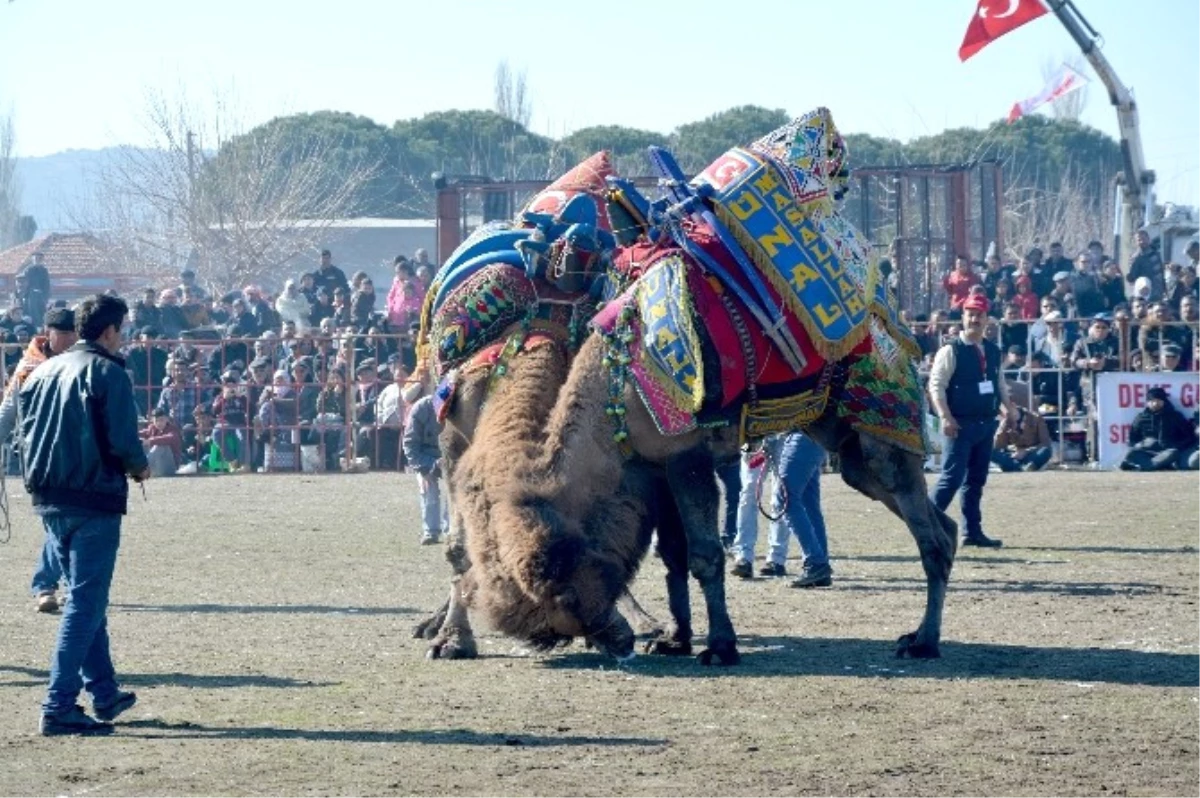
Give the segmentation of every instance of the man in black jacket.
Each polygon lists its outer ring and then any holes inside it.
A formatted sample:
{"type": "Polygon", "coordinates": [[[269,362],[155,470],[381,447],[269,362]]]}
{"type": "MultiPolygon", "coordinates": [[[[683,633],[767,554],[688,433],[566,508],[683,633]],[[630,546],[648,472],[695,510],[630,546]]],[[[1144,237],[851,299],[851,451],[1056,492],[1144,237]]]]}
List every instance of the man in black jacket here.
{"type": "Polygon", "coordinates": [[[1193,470],[1197,469],[1197,434],[1195,428],[1172,404],[1165,389],[1156,385],[1147,391],[1146,407],[1134,418],[1129,437],[1130,449],[1119,466],[1123,470],[1150,471],[1179,469],[1193,470]]]}
{"type": "Polygon", "coordinates": [[[43,735],[108,733],[113,729],[110,721],[135,704],[136,694],[119,689],[109,650],[106,615],[110,586],[119,546],[121,519],[128,506],[127,473],[140,482],[151,475],[138,434],[136,404],[124,362],[117,354],[121,345],[120,329],[129,311],[123,299],[100,294],[83,302],[77,314],[76,326],[82,340],[32,373],[20,390],[19,401],[25,484],[35,510],[41,517],[55,558],[68,579],[68,601],[60,626],[51,666],[49,691],[43,705],[40,730],[43,735]],[[75,703],[83,687],[91,694],[97,722],[75,703]]]}

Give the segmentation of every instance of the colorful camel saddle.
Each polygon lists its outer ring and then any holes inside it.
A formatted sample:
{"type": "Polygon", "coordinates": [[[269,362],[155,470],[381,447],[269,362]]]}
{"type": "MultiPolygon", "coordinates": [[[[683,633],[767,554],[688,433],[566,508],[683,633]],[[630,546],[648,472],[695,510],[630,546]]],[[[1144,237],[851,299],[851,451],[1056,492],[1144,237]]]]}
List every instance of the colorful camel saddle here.
{"type": "Polygon", "coordinates": [[[626,291],[603,307],[592,325],[609,339],[614,363],[624,366],[662,433],[681,434],[701,426],[739,425],[744,441],[803,427],[822,415],[832,397],[840,415],[856,427],[918,452],[924,450],[921,395],[913,358],[920,350],[899,318],[894,301],[871,259],[869,247],[836,209],[835,200],[846,180],[845,146],[822,108],[742,149],[731,150],[692,181],[710,214],[696,213],[697,203],[676,193],[673,208],[690,208],[685,219],[652,202],[644,212],[650,229],[647,241],[622,250],[614,269],[636,279],[626,291]],[[779,341],[795,341],[796,350],[785,358],[779,341]]]}
{"type": "Polygon", "coordinates": [[[479,228],[455,250],[439,270],[428,292],[421,325],[422,358],[433,367],[438,378],[465,364],[488,347],[509,336],[514,325],[543,330],[566,339],[581,337],[593,309],[587,301],[596,279],[605,272],[614,244],[605,200],[606,178],[613,174],[608,152],[600,152],[585,160],[534,197],[520,213],[516,222],[493,223],[479,228]]]}

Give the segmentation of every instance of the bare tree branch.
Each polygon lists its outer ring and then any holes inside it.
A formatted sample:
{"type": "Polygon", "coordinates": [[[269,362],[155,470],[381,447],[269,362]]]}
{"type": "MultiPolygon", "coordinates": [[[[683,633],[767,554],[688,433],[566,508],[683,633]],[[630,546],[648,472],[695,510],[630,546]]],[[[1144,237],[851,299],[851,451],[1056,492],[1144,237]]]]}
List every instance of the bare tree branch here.
{"type": "Polygon", "coordinates": [[[82,218],[72,220],[82,228],[100,231],[128,271],[152,273],[191,265],[200,280],[220,291],[260,281],[280,282],[289,260],[320,248],[334,220],[355,216],[361,187],[376,176],[381,164],[358,162],[345,165],[343,143],[335,136],[309,136],[301,141],[281,125],[263,125],[247,132],[230,110],[229,98],[217,95],[213,113],[206,117],[188,110],[185,103],[157,93],[149,95],[144,119],[151,148],[121,148],[96,183],[103,188],[82,218]]]}

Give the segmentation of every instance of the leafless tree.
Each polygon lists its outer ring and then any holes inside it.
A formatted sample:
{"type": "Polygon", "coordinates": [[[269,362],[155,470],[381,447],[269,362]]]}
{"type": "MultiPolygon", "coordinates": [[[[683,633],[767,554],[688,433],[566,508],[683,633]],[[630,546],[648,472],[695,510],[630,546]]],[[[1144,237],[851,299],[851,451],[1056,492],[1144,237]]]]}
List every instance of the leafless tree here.
{"type": "Polygon", "coordinates": [[[1098,214],[1094,193],[1069,171],[1054,191],[1014,185],[1004,191],[1004,237],[1008,257],[1014,259],[1021,257],[1037,244],[1045,251],[1050,242],[1061,242],[1067,255],[1083,251],[1090,240],[1104,240],[1104,231],[1111,228],[1111,212],[1106,212],[1103,203],[1098,214]]]}
{"type": "Polygon", "coordinates": [[[356,215],[358,190],[378,173],[379,163],[345,163],[343,147],[336,137],[298,137],[281,126],[268,124],[246,131],[225,97],[217,97],[210,114],[195,113],[184,101],[153,92],[148,98],[144,119],[150,147],[122,147],[103,169],[96,184],[102,187],[74,224],[101,233],[128,270],[156,273],[186,265],[193,267],[201,281],[220,291],[257,282],[280,283],[289,260],[312,253],[327,242],[333,221],[356,215]]]}
{"type": "Polygon", "coordinates": [[[15,169],[16,161],[14,154],[14,132],[11,115],[0,115],[0,249],[4,249],[17,243],[20,214],[20,188],[15,169]]]}
{"type": "Polygon", "coordinates": [[[518,124],[524,128],[528,128],[532,117],[532,108],[527,88],[527,76],[524,70],[514,74],[510,68],[507,60],[501,60],[496,67],[494,88],[495,92],[495,109],[498,114],[518,124]]]}

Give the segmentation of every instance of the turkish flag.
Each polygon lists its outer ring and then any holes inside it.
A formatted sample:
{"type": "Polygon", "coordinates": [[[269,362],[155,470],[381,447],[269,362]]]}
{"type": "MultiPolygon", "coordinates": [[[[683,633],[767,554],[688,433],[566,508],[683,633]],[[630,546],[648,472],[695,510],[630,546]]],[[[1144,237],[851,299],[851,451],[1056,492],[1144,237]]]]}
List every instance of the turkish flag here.
{"type": "Polygon", "coordinates": [[[1047,13],[1047,9],[1040,0],[978,0],[977,10],[970,23],[959,51],[960,60],[964,61],[976,53],[991,42],[1019,27],[1047,13]]]}

